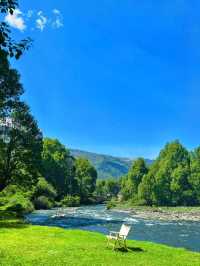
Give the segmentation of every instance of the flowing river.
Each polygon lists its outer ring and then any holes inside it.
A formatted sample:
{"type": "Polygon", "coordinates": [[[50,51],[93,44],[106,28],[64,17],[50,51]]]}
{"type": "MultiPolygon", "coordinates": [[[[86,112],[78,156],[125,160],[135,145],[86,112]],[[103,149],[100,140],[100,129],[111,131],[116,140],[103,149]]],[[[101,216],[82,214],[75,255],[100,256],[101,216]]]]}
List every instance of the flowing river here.
{"type": "Polygon", "coordinates": [[[56,226],[71,229],[78,229],[96,231],[107,235],[110,230],[117,231],[120,229],[122,223],[127,223],[133,226],[128,238],[131,239],[148,241],[166,244],[172,246],[179,247],[183,247],[191,250],[200,252],[200,222],[172,221],[163,221],[147,220],[138,218],[134,218],[134,216],[126,212],[122,212],[113,210],[106,210],[105,205],[98,205],[94,206],[86,206],[74,208],[69,208],[37,211],[27,216],[28,221],[33,224],[39,225],[56,226]]]}

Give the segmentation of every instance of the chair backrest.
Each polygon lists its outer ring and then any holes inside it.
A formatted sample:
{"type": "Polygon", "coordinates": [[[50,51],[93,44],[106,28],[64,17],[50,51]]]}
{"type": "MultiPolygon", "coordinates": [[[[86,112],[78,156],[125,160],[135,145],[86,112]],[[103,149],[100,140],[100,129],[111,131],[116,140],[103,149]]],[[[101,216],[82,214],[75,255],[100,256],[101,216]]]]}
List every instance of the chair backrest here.
{"type": "Polygon", "coordinates": [[[131,228],[131,226],[130,225],[122,224],[119,234],[120,235],[124,236],[126,238],[127,237],[129,232],[131,228]]]}

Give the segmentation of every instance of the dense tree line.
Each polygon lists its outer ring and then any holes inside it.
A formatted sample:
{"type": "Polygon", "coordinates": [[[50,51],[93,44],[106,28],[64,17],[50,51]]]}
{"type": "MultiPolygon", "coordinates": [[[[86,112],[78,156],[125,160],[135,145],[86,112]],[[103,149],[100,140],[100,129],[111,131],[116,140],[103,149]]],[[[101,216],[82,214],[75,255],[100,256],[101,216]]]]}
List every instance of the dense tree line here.
{"type": "Polygon", "coordinates": [[[145,161],[141,158],[135,161],[127,176],[123,177],[121,180],[121,194],[124,200],[131,200],[134,204],[164,206],[176,206],[180,205],[191,206],[200,204],[200,148],[195,149],[192,153],[188,152],[178,141],[173,142],[165,144],[167,145],[161,151],[158,157],[150,167],[145,166],[145,161]]]}
{"type": "Polygon", "coordinates": [[[120,185],[118,180],[113,178],[110,178],[106,179],[98,179],[96,183],[96,187],[94,195],[98,198],[100,202],[103,201],[109,200],[110,199],[115,198],[117,197],[120,190],[120,185]]]}
{"type": "Polygon", "coordinates": [[[60,200],[67,196],[75,196],[80,198],[80,202],[87,203],[91,198],[96,186],[97,173],[95,169],[86,158],[80,158],[76,159],[72,157],[69,150],[56,139],[45,138],[43,140],[42,163],[42,174],[49,183],[56,189],[57,193],[57,199],[60,200]]]}

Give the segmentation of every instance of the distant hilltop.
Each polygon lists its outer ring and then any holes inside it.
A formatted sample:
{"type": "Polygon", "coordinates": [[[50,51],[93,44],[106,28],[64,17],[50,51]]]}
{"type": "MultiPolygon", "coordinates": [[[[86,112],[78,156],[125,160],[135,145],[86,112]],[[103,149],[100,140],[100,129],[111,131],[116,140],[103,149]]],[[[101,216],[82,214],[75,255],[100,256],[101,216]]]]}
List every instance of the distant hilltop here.
{"type": "MultiPolygon", "coordinates": [[[[98,173],[98,178],[105,179],[112,177],[114,178],[118,178],[128,173],[128,171],[134,159],[118,157],[107,155],[98,154],[86,151],[78,150],[74,149],[70,149],[71,154],[75,157],[84,157],[88,159],[96,169],[98,173]]],[[[147,159],[145,159],[145,160],[148,166],[149,165],[153,163],[153,160],[147,159]]]]}

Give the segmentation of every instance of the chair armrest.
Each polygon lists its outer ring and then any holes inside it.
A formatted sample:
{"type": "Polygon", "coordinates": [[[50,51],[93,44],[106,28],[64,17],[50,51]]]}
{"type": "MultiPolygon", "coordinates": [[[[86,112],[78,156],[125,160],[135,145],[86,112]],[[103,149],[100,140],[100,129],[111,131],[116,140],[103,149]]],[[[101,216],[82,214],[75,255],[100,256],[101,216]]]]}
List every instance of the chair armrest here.
{"type": "Polygon", "coordinates": [[[110,231],[110,233],[117,234],[119,234],[119,232],[115,231],[110,231]]]}
{"type": "Polygon", "coordinates": [[[125,235],[120,234],[119,237],[123,239],[124,240],[128,237],[125,235]]]}
{"type": "Polygon", "coordinates": [[[110,231],[110,235],[113,235],[118,236],[119,234],[119,232],[114,231],[110,231]]]}

